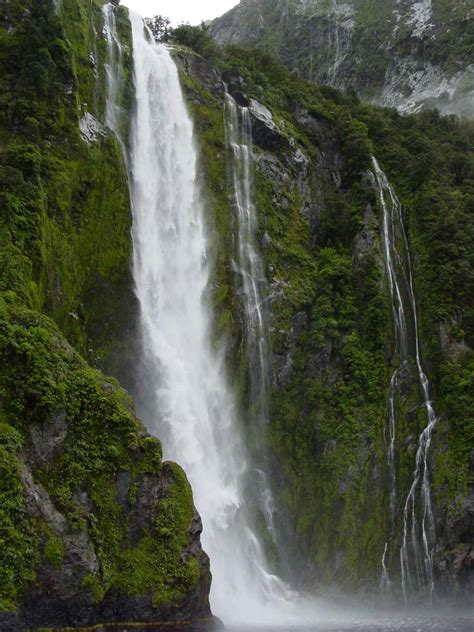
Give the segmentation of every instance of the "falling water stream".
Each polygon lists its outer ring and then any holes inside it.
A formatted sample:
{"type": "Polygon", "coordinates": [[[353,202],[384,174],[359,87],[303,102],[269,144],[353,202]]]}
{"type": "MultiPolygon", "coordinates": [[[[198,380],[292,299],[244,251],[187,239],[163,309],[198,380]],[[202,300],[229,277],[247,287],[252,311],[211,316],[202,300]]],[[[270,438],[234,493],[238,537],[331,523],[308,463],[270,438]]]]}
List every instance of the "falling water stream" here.
{"type": "Polygon", "coordinates": [[[231,95],[226,94],[226,124],[227,140],[232,152],[232,162],[231,167],[234,196],[234,205],[237,223],[237,258],[236,265],[241,281],[241,296],[246,318],[245,322],[250,366],[250,402],[254,409],[254,415],[260,423],[266,421],[268,416],[267,407],[270,378],[270,353],[267,328],[264,310],[262,289],[266,284],[261,258],[256,250],[255,237],[257,226],[256,208],[254,204],[252,187],[251,124],[248,107],[239,107],[231,95]]]}
{"type": "MultiPolygon", "coordinates": [[[[243,497],[243,486],[249,463],[240,434],[233,395],[226,379],[222,355],[211,346],[211,318],[207,304],[209,273],[208,243],[203,204],[197,180],[197,155],[193,137],[193,126],[185,106],[176,68],[167,49],[155,43],[146,31],[141,17],[131,14],[133,45],[133,77],[135,89],[135,103],[130,124],[127,161],[129,168],[133,221],[133,271],[140,312],[143,363],[149,388],[141,391],[138,403],[141,415],[149,430],[162,438],[165,458],[175,460],[182,465],[192,484],[195,502],[203,521],[202,543],[211,560],[213,578],[211,601],[214,613],[226,620],[271,623],[281,616],[280,608],[291,609],[291,592],[279,578],[271,573],[243,497]]],[[[117,87],[120,72],[116,72],[108,87],[107,121],[117,131],[117,87]]],[[[113,19],[106,21],[106,38],[112,50],[117,48],[117,36],[113,19]]],[[[120,53],[111,54],[118,67],[120,53]]],[[[115,67],[110,59],[108,69],[115,67]]]]}
{"type": "Polygon", "coordinates": [[[341,39],[340,36],[340,19],[338,7],[337,0],[332,0],[332,10],[334,15],[335,25],[335,37],[334,41],[335,55],[334,61],[330,70],[329,77],[329,83],[334,86],[336,82],[337,74],[342,61],[341,39]]]}
{"type": "MultiPolygon", "coordinates": [[[[395,454],[396,436],[396,428],[395,401],[400,371],[408,365],[409,347],[407,320],[407,309],[409,309],[413,325],[414,349],[414,358],[422,392],[423,400],[427,413],[427,423],[419,438],[412,483],[404,506],[402,543],[400,551],[400,558],[402,577],[402,589],[406,602],[408,597],[408,591],[422,591],[427,589],[431,599],[434,587],[432,550],[435,542],[435,531],[431,500],[428,457],[432,439],[432,435],[437,419],[430,396],[430,386],[421,361],[417,311],[410,260],[410,255],[402,215],[401,205],[393,189],[375,158],[373,158],[374,171],[379,191],[379,197],[383,215],[383,237],[384,253],[396,335],[397,353],[402,369],[397,368],[392,376],[389,405],[389,430],[390,436],[388,459],[391,475],[391,487],[390,508],[392,526],[395,517],[396,501],[395,454]],[[397,248],[397,236],[401,239],[402,253],[397,248]],[[416,509],[420,501],[421,511],[416,509]],[[419,522],[417,513],[422,514],[419,522]]],[[[382,561],[383,574],[387,572],[385,562],[387,550],[386,545],[382,561]]]]}
{"type": "Polygon", "coordinates": [[[265,442],[269,418],[268,407],[271,378],[271,355],[268,326],[268,286],[256,240],[258,224],[253,187],[252,128],[249,107],[239,105],[226,90],[225,105],[226,140],[230,153],[229,164],[233,197],[232,207],[235,227],[235,259],[234,266],[238,280],[237,290],[244,313],[244,334],[247,342],[249,394],[249,418],[253,427],[252,440],[252,460],[259,465],[253,468],[250,482],[254,490],[254,501],[257,511],[263,515],[266,529],[271,538],[273,547],[279,559],[280,568],[290,574],[290,568],[282,531],[282,516],[277,510],[268,474],[276,470],[275,464],[271,464],[265,442]]]}
{"type": "MultiPolygon", "coordinates": [[[[391,299],[393,320],[395,333],[396,355],[400,366],[396,366],[390,381],[390,390],[388,410],[388,427],[389,435],[387,457],[390,480],[390,537],[393,537],[396,517],[397,488],[396,471],[396,399],[398,391],[400,375],[403,368],[408,365],[408,333],[407,322],[398,275],[402,263],[397,250],[397,232],[400,228],[399,224],[394,222],[400,218],[394,217],[393,208],[388,207],[385,195],[386,179],[374,157],[373,161],[382,212],[382,226],[383,250],[389,291],[391,299]]],[[[388,591],[391,586],[386,564],[389,541],[385,545],[382,560],[382,570],[381,585],[384,590],[388,591]]]]}

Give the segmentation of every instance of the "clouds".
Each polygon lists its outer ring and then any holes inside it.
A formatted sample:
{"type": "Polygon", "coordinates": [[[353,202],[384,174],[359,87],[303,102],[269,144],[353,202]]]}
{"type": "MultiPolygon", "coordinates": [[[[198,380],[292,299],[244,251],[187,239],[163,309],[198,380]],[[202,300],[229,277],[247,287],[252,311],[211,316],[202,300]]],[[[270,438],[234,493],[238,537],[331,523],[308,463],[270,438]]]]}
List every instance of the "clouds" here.
{"type": "Polygon", "coordinates": [[[221,15],[237,4],[239,0],[133,0],[122,0],[122,3],[134,11],[145,17],[150,17],[157,14],[169,17],[174,25],[184,22],[188,22],[192,24],[198,24],[204,20],[212,19],[221,15]]]}

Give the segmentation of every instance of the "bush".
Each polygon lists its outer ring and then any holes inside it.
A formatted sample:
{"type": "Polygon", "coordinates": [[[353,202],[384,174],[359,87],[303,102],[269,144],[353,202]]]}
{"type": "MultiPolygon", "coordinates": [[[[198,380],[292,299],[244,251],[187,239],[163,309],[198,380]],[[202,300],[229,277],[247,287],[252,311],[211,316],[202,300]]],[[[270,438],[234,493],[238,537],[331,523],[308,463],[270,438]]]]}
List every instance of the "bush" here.
{"type": "Polygon", "coordinates": [[[179,26],[172,31],[171,40],[175,43],[188,47],[195,51],[195,52],[208,58],[213,58],[219,49],[218,46],[214,41],[208,31],[208,28],[203,24],[200,26],[192,26],[183,24],[179,26]]]}

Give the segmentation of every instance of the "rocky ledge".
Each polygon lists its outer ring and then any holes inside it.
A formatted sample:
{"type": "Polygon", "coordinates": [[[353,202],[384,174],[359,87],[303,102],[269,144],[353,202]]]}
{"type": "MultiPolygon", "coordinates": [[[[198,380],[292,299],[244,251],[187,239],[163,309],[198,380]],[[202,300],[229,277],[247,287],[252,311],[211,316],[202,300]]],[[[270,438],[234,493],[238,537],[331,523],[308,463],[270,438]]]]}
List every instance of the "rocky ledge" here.
{"type": "Polygon", "coordinates": [[[89,367],[64,340],[51,321],[37,313],[0,302],[0,365],[16,367],[14,371],[0,371],[0,580],[0,632],[47,629],[163,629],[207,630],[214,625],[208,600],[211,581],[208,557],[201,547],[202,522],[194,507],[191,489],[183,471],[174,463],[162,462],[160,441],[148,435],[132,412],[130,399],[117,383],[89,367]]]}

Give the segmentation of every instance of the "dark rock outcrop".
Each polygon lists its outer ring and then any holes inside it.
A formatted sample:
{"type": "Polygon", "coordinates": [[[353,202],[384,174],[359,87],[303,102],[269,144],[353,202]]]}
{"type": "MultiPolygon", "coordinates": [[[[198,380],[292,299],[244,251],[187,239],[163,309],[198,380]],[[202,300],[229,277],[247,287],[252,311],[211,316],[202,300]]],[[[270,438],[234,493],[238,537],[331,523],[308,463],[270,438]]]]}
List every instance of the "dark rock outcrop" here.
{"type": "Polygon", "coordinates": [[[0,360],[3,366],[10,366],[15,356],[15,374],[1,373],[2,404],[9,412],[15,399],[20,419],[28,420],[21,431],[0,419],[1,449],[0,474],[8,476],[8,486],[0,486],[2,518],[7,526],[6,552],[2,551],[2,573],[9,573],[16,581],[2,588],[0,631],[105,627],[147,624],[148,629],[160,629],[160,625],[175,623],[177,628],[204,629],[213,623],[209,602],[211,579],[209,560],[200,543],[202,524],[193,504],[191,489],[184,473],[176,464],[161,462],[161,443],[148,435],[130,410],[130,400],[118,384],[91,370],[61,337],[49,320],[31,312],[10,312],[1,301],[0,360]],[[20,338],[29,352],[14,355],[20,338]],[[10,486],[17,488],[17,498],[11,499],[10,486]],[[18,550],[10,549],[17,542],[18,550]]]}

